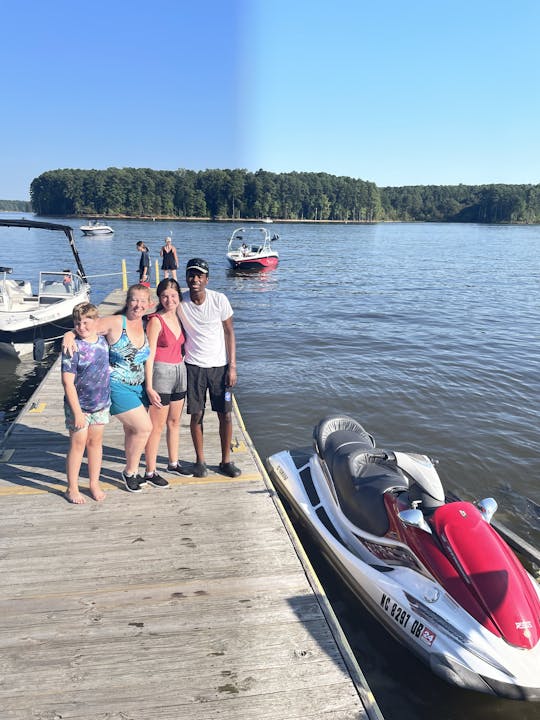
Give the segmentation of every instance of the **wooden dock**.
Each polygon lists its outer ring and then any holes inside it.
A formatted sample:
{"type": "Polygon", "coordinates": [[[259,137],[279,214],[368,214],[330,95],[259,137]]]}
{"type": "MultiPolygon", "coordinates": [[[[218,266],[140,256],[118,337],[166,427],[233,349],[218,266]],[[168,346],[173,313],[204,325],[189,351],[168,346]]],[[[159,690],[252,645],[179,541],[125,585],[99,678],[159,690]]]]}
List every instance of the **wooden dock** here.
{"type": "MultiPolygon", "coordinates": [[[[60,364],[56,362],[13,426],[1,451],[0,470],[2,589],[0,595],[0,719],[5,720],[267,720],[343,720],[382,717],[359,668],[244,427],[237,406],[234,413],[234,460],[243,474],[234,480],[218,474],[219,447],[216,415],[207,412],[205,435],[210,474],[207,478],[170,478],[171,489],[147,488],[139,494],[125,492],[120,476],[123,465],[123,431],[116,419],[105,430],[102,484],[108,495],[104,502],[75,506],[65,501],[65,454],[69,443],[63,422],[60,364]]],[[[184,415],[181,431],[181,460],[194,461],[187,419],[184,415]]],[[[161,446],[159,468],[166,462],[165,445],[161,446]]],[[[81,487],[86,488],[86,468],[83,464],[81,487]]],[[[109,298],[109,310],[115,309],[118,298],[109,298]]]]}

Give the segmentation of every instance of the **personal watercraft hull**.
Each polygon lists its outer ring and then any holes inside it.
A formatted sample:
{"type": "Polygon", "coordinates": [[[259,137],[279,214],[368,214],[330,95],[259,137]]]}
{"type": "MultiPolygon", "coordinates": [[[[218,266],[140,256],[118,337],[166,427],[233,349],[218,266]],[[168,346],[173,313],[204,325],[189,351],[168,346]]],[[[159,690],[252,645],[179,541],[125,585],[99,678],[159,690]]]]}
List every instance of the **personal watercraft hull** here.
{"type": "MultiPolygon", "coordinates": [[[[390,491],[384,499],[385,511],[390,517],[389,531],[376,535],[357,527],[344,515],[326,463],[316,451],[299,450],[277,453],[268,459],[271,477],[299,520],[306,526],[328,560],[355,594],[389,632],[418,656],[439,676],[456,686],[516,700],[540,700],[540,642],[536,641],[531,647],[521,647],[508,643],[497,629],[489,629],[462,606],[425,565],[426,558],[418,555],[398,534],[392,524],[390,491]]],[[[524,581],[532,598],[533,612],[540,606],[540,591],[536,582],[521,568],[517,582],[524,581]]],[[[540,619],[526,616],[519,621],[524,627],[515,631],[531,635],[532,641],[540,619]]],[[[428,458],[398,453],[398,457],[411,469],[411,463],[426,463],[428,458]]],[[[407,483],[408,473],[402,473],[407,483]]],[[[414,533],[425,532],[414,528],[414,533]]]]}

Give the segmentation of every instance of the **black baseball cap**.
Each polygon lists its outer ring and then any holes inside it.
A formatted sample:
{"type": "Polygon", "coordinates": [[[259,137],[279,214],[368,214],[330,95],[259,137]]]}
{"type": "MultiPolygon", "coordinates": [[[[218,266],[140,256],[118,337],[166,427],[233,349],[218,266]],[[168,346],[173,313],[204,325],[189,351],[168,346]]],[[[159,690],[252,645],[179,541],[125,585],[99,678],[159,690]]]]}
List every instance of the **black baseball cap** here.
{"type": "Polygon", "coordinates": [[[187,262],[186,267],[186,274],[191,270],[196,270],[205,274],[209,275],[209,268],[208,263],[204,259],[198,258],[192,258],[187,262]]]}

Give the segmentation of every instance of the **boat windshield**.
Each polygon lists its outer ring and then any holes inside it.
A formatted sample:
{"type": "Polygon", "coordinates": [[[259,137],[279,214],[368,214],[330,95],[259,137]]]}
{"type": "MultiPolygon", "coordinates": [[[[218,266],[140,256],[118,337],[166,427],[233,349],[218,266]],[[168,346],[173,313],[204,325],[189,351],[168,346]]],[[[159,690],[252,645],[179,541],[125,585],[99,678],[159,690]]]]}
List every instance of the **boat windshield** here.
{"type": "Polygon", "coordinates": [[[229,246],[229,251],[237,252],[243,255],[250,255],[254,253],[259,253],[266,249],[270,249],[270,244],[271,240],[268,232],[263,228],[241,228],[234,231],[230,239],[229,246]]]}
{"type": "Polygon", "coordinates": [[[49,304],[57,300],[66,299],[67,296],[76,294],[80,288],[80,278],[69,270],[57,272],[40,272],[39,289],[39,300],[40,304],[49,304]]]}

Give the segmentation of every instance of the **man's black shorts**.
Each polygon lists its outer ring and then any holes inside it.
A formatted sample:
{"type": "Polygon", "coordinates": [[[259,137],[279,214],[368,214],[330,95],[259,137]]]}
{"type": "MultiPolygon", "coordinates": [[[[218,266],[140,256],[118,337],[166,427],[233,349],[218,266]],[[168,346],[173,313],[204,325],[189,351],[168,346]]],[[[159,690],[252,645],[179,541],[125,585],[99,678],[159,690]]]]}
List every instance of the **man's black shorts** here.
{"type": "Polygon", "coordinates": [[[204,368],[191,364],[185,363],[187,371],[187,414],[197,414],[204,411],[207,390],[208,391],[212,410],[221,413],[225,412],[225,399],[224,399],[226,379],[228,365],[220,367],[204,368]]]}

